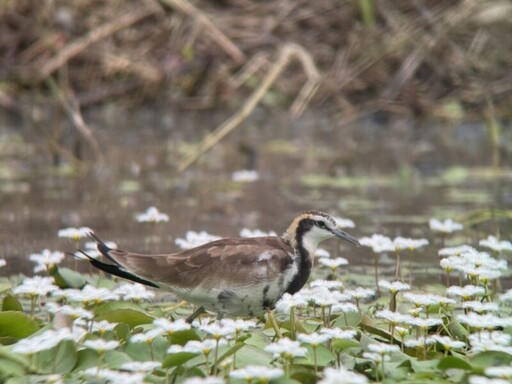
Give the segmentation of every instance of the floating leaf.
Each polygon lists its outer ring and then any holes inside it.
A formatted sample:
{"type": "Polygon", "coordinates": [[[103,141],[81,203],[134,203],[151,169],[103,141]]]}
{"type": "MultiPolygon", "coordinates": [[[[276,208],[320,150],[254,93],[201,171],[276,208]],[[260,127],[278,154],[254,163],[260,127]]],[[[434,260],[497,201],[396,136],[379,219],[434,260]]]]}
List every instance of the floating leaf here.
{"type": "Polygon", "coordinates": [[[504,352],[496,351],[486,351],[477,354],[470,359],[470,363],[476,368],[484,369],[491,366],[509,365],[512,361],[512,355],[504,352]]]}
{"type": "Polygon", "coordinates": [[[153,323],[154,318],[145,313],[143,308],[136,304],[128,302],[109,302],[96,309],[96,320],[106,320],[113,323],[124,323],[131,328],[143,324],[153,323]]]}
{"type": "Polygon", "coordinates": [[[21,312],[17,311],[5,311],[0,313],[0,337],[24,338],[30,336],[39,329],[38,325],[35,320],[21,312]]]}
{"type": "Polygon", "coordinates": [[[442,370],[453,369],[472,370],[473,368],[466,360],[456,357],[452,356],[448,356],[443,358],[439,361],[439,363],[438,368],[442,370]]]}
{"type": "Polygon", "coordinates": [[[162,365],[163,368],[168,368],[181,365],[190,360],[198,355],[199,354],[188,352],[176,352],[178,353],[171,354],[167,356],[162,365]]]}
{"type": "Polygon", "coordinates": [[[2,311],[14,311],[23,312],[23,307],[19,300],[14,296],[9,294],[4,297],[2,304],[2,311]]]}
{"type": "Polygon", "coordinates": [[[84,349],[77,352],[77,362],[74,369],[76,371],[82,371],[92,367],[97,367],[99,360],[99,354],[97,351],[90,349],[84,349]]]}
{"type": "Polygon", "coordinates": [[[76,364],[77,360],[77,353],[74,341],[70,340],[64,340],[55,347],[51,349],[39,353],[34,361],[36,362],[38,371],[46,373],[58,373],[65,374],[71,371],[76,364]]]}
{"type": "Polygon", "coordinates": [[[72,288],[79,289],[85,286],[88,283],[83,275],[68,268],[60,268],[56,267],[50,270],[50,275],[54,277],[56,285],[63,289],[68,288],[72,288]]]}

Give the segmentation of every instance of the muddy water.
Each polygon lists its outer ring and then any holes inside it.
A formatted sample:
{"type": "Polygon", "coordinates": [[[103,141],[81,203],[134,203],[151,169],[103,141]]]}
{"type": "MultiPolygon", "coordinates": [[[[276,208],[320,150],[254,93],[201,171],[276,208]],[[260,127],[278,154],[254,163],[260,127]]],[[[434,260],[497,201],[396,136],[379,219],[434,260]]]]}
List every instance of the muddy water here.
{"type": "MultiPolygon", "coordinates": [[[[93,127],[103,152],[103,161],[94,161],[84,144],[83,156],[85,167],[81,172],[74,171],[66,161],[51,155],[45,144],[44,127],[9,121],[0,136],[0,257],[8,259],[8,266],[0,270],[2,275],[21,272],[30,274],[32,267],[27,255],[45,249],[73,251],[76,245],[57,236],[57,230],[70,226],[89,226],[103,239],[117,242],[120,248],[140,251],[167,252],[177,249],[173,241],[189,230],[204,230],[220,236],[236,236],[241,228],[283,231],[294,216],[304,210],[316,209],[352,219],[358,227],[349,231],[358,238],[378,232],[391,236],[427,237],[433,244],[414,258],[418,281],[430,278],[428,266],[437,264],[436,250],[441,242],[427,228],[429,217],[451,217],[466,224],[467,230],[447,240],[448,244],[475,243],[491,234],[511,239],[511,221],[502,215],[512,204],[512,173],[508,167],[506,153],[502,156],[503,167],[499,170],[490,168],[492,154],[484,124],[477,123],[451,125],[441,122],[419,124],[375,114],[340,127],[337,120],[323,111],[316,111],[294,121],[282,112],[255,111],[251,118],[183,173],[176,172],[177,163],[208,133],[229,115],[221,112],[155,112],[151,110],[127,111],[111,107],[85,116],[93,127]],[[170,216],[170,222],[153,226],[135,222],[134,215],[153,205],[170,216]],[[234,182],[231,173],[242,169],[256,169],[260,178],[253,182],[234,182]]],[[[350,270],[370,274],[373,259],[368,249],[355,249],[333,241],[324,243],[325,248],[350,260],[350,270]]],[[[73,149],[76,138],[72,128],[63,123],[61,141],[62,147],[73,149]]],[[[67,265],[74,267],[74,260],[68,260],[67,265]]],[[[510,137],[504,136],[505,143],[510,143],[510,137]]]]}

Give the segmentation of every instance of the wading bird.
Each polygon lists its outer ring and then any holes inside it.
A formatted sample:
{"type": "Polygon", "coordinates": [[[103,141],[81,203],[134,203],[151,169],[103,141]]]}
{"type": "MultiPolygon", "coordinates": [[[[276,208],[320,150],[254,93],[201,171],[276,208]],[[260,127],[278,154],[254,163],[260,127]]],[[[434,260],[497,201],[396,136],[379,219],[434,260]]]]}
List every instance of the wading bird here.
{"type": "Polygon", "coordinates": [[[319,243],[330,238],[337,237],[359,246],[358,240],[341,230],[338,226],[335,219],[325,213],[312,210],[303,213],[294,219],[282,236],[269,236],[250,238],[228,238],[214,241],[185,251],[168,254],[144,254],[132,253],[110,248],[94,234],[90,235],[107,262],[100,261],[85,254],[92,265],[108,273],[150,286],[168,290],[180,298],[200,307],[191,318],[206,310],[216,312],[220,316],[257,316],[272,308],[285,292],[293,294],[302,288],[310,276],[315,252],[319,243]]]}

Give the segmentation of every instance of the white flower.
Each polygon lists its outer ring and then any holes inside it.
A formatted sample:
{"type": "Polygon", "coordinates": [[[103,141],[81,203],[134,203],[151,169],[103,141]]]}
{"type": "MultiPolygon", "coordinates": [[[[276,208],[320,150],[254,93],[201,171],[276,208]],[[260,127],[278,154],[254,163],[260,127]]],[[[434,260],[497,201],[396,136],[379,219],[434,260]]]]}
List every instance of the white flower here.
{"type": "Polygon", "coordinates": [[[155,294],[153,291],[147,289],[144,285],[137,283],[124,283],[112,292],[117,295],[126,300],[132,300],[136,301],[147,300],[154,298],[155,294]]]}
{"type": "Polygon", "coordinates": [[[436,318],[422,318],[412,317],[404,321],[408,324],[412,326],[415,326],[422,329],[428,329],[429,327],[438,326],[443,324],[443,320],[436,318]]]}
{"type": "Polygon", "coordinates": [[[333,269],[333,270],[342,265],[346,265],[348,264],[348,260],[344,258],[340,257],[332,259],[328,258],[321,258],[319,259],[319,263],[323,264],[323,265],[333,269]]]}
{"type": "Polygon", "coordinates": [[[453,286],[449,287],[446,291],[447,295],[452,296],[456,296],[461,297],[464,301],[478,295],[483,295],[485,292],[485,288],[481,286],[467,285],[463,287],[457,286],[453,286]]]}
{"type": "Polygon", "coordinates": [[[32,278],[25,278],[21,284],[13,289],[13,293],[16,294],[36,296],[45,296],[51,292],[57,291],[60,289],[54,283],[53,277],[45,277],[35,276],[32,278]]]}
{"type": "Polygon", "coordinates": [[[492,378],[494,379],[484,377],[482,376],[470,376],[469,379],[469,384],[509,384],[511,383],[507,380],[492,378]]]}
{"type": "Polygon", "coordinates": [[[462,303],[462,308],[465,309],[470,309],[475,312],[479,313],[488,312],[495,312],[499,310],[499,306],[497,303],[493,302],[484,302],[473,300],[475,301],[466,301],[462,303]]]}
{"type": "Polygon", "coordinates": [[[400,351],[400,347],[397,345],[390,344],[376,343],[369,343],[367,347],[370,352],[376,353],[380,355],[385,355],[400,351]]]}
{"type": "Polygon", "coordinates": [[[210,339],[206,339],[202,341],[191,340],[187,342],[183,348],[184,353],[185,352],[198,353],[202,353],[203,355],[208,356],[210,352],[214,349],[218,342],[219,346],[227,344],[227,341],[224,339],[216,340],[210,339]]]}
{"type": "Polygon", "coordinates": [[[142,361],[144,362],[136,361],[132,361],[121,364],[121,369],[130,371],[135,372],[150,372],[156,369],[161,367],[162,363],[157,361],[142,361]]]}
{"type": "Polygon", "coordinates": [[[321,344],[326,342],[331,339],[330,335],[323,333],[321,334],[314,332],[310,334],[307,334],[301,333],[297,335],[297,339],[302,342],[308,344],[309,344],[313,347],[317,347],[321,344]]]}
{"type": "Polygon", "coordinates": [[[395,252],[395,247],[393,241],[388,237],[378,234],[373,234],[372,237],[364,237],[359,239],[360,245],[371,247],[375,253],[390,252],[395,252]]]}
{"type": "Polygon", "coordinates": [[[348,313],[352,312],[353,313],[358,312],[358,309],[356,305],[351,303],[340,303],[332,306],[331,311],[333,313],[348,313]]]}
{"type": "Polygon", "coordinates": [[[466,324],[477,329],[492,329],[496,327],[503,327],[512,326],[512,317],[499,317],[492,314],[486,314],[480,315],[476,313],[472,312],[467,314],[461,314],[457,315],[457,318],[461,323],[466,324]]]}
{"type": "Polygon", "coordinates": [[[88,376],[92,376],[103,380],[111,384],[139,384],[144,381],[145,373],[139,372],[122,372],[113,370],[106,368],[100,369],[97,367],[92,367],[85,370],[84,374],[88,376]]]}
{"type": "Polygon", "coordinates": [[[71,227],[63,229],[62,229],[58,231],[58,237],[74,239],[72,240],[76,241],[80,240],[80,239],[88,236],[88,234],[94,232],[88,227],[84,227],[76,228],[71,227]]]}
{"type": "Polygon", "coordinates": [[[252,328],[256,327],[256,322],[251,320],[247,320],[239,319],[234,320],[226,318],[221,320],[221,325],[224,327],[234,329],[236,333],[238,333],[251,330],[252,328]]]}
{"type": "Polygon", "coordinates": [[[102,321],[96,321],[92,323],[92,332],[96,332],[100,334],[101,335],[105,334],[108,331],[112,331],[116,327],[118,323],[112,323],[105,320],[100,320],[102,321]]]}
{"type": "Polygon", "coordinates": [[[143,343],[152,344],[155,338],[162,334],[163,330],[160,328],[155,328],[143,333],[139,333],[134,335],[130,338],[130,342],[133,343],[143,343]]]}
{"type": "Polygon", "coordinates": [[[317,249],[315,253],[315,257],[324,258],[329,258],[330,256],[330,252],[322,248],[317,248],[317,249]]]}
{"type": "Polygon", "coordinates": [[[247,380],[245,381],[252,382],[255,378],[258,381],[262,381],[267,382],[274,379],[278,378],[284,375],[284,371],[280,368],[274,368],[266,366],[261,366],[249,365],[243,368],[234,370],[229,373],[229,376],[236,379],[247,380]]]}
{"type": "Polygon", "coordinates": [[[461,230],[463,229],[463,225],[454,221],[451,219],[447,219],[443,221],[438,220],[438,219],[433,218],[429,220],[429,225],[431,230],[444,233],[450,233],[461,230]]]}
{"type": "Polygon", "coordinates": [[[508,251],[512,251],[512,243],[509,241],[502,241],[498,240],[495,236],[490,235],[485,239],[479,241],[479,245],[488,248],[492,249],[492,250],[497,252],[508,251]]]}
{"type": "Polygon", "coordinates": [[[409,339],[404,341],[404,345],[408,348],[416,348],[420,347],[422,348],[435,343],[436,341],[433,339],[429,337],[429,338],[409,339]]]}
{"type": "Polygon", "coordinates": [[[58,304],[49,302],[45,306],[48,312],[53,313],[61,313],[69,316],[73,319],[82,318],[80,319],[85,319],[89,320],[94,318],[94,314],[86,309],[79,307],[74,307],[67,305],[59,306],[58,304]]]}
{"type": "MultiPolygon", "coordinates": [[[[499,300],[502,301],[509,303],[512,302],[512,289],[507,290],[504,294],[500,295],[499,300]]],[[[482,289],[483,291],[483,288],[482,289]]]]}
{"type": "Polygon", "coordinates": [[[489,376],[494,377],[505,379],[512,379],[512,366],[494,366],[492,367],[488,367],[484,369],[485,374],[489,376]]]}
{"type": "Polygon", "coordinates": [[[306,306],[307,302],[302,295],[296,294],[292,295],[286,292],[276,304],[275,307],[276,311],[283,313],[289,313],[291,308],[302,308],[306,306]]]}
{"type": "Polygon", "coordinates": [[[108,341],[106,340],[100,339],[97,339],[93,340],[88,340],[84,341],[83,345],[87,348],[95,350],[101,353],[102,353],[108,350],[112,350],[118,347],[120,343],[118,342],[120,341],[112,340],[108,341]]]}
{"type": "Polygon", "coordinates": [[[438,251],[438,255],[441,256],[461,256],[462,254],[466,254],[477,253],[478,251],[474,248],[468,245],[461,245],[463,246],[452,247],[442,248],[442,249],[438,251]]]}
{"type": "Polygon", "coordinates": [[[377,363],[379,363],[383,360],[386,361],[390,361],[391,359],[392,358],[388,355],[382,355],[378,353],[374,352],[364,352],[362,355],[362,357],[373,361],[377,363]]]}
{"type": "Polygon", "coordinates": [[[501,331],[491,331],[493,332],[484,331],[480,332],[468,335],[468,337],[471,347],[471,353],[477,353],[487,351],[499,351],[507,353],[512,355],[512,348],[510,344],[512,336],[501,331]]]}
{"type": "Polygon", "coordinates": [[[172,322],[165,318],[158,318],[153,321],[153,325],[157,328],[161,330],[161,331],[170,335],[176,332],[190,330],[192,326],[183,319],[178,319],[172,322]]]}
{"type": "Polygon", "coordinates": [[[277,236],[276,232],[273,231],[267,232],[262,231],[258,229],[252,230],[245,228],[243,228],[240,232],[240,236],[246,238],[260,237],[273,236],[277,236]]]}
{"type": "Polygon", "coordinates": [[[306,355],[307,349],[300,346],[299,342],[291,340],[287,338],[280,338],[277,342],[266,345],[264,349],[267,352],[272,353],[275,358],[281,357],[286,359],[290,359],[294,357],[302,357],[306,355]]]}
{"type": "Polygon", "coordinates": [[[403,291],[410,290],[410,285],[399,281],[396,281],[390,282],[386,280],[379,280],[378,283],[379,287],[383,289],[387,290],[391,293],[394,294],[400,291],[403,291]]]}
{"type": "Polygon", "coordinates": [[[161,212],[155,207],[150,207],[143,213],[136,214],[136,221],[139,222],[149,222],[153,223],[164,222],[168,222],[170,217],[166,214],[161,212]]]}
{"type": "Polygon", "coordinates": [[[13,352],[18,353],[29,355],[43,351],[48,350],[58,345],[61,341],[66,340],[73,340],[70,330],[67,328],[63,328],[58,330],[47,330],[40,334],[18,341],[13,347],[13,352]]]}
{"type": "Polygon", "coordinates": [[[197,232],[191,231],[187,231],[185,238],[179,238],[175,239],[175,243],[182,249],[189,249],[217,240],[221,239],[221,237],[209,234],[205,231],[197,232]]]}
{"type": "Polygon", "coordinates": [[[428,240],[423,238],[421,239],[416,239],[400,237],[396,237],[393,241],[396,250],[406,250],[413,251],[417,249],[421,248],[429,244],[428,240]]]}
{"type": "Polygon", "coordinates": [[[309,285],[313,288],[325,288],[329,290],[338,290],[342,288],[343,287],[343,283],[339,281],[335,280],[326,280],[316,279],[318,280],[313,280],[309,285]]]}
{"type": "Polygon", "coordinates": [[[87,285],[81,289],[83,290],[71,289],[62,290],[53,294],[54,297],[61,297],[66,298],[71,302],[80,302],[85,305],[93,304],[99,304],[103,302],[117,300],[118,300],[120,296],[106,288],[97,288],[91,285],[87,285]]]}
{"type": "Polygon", "coordinates": [[[459,270],[463,269],[465,265],[465,260],[458,256],[450,256],[440,260],[440,265],[443,270],[447,272],[450,272],[454,270],[459,270]]]}
{"type": "Polygon", "coordinates": [[[233,172],[231,177],[232,181],[239,182],[253,182],[259,179],[259,173],[255,170],[239,170],[234,172],[233,172]]]}
{"type": "Polygon", "coordinates": [[[225,323],[227,325],[223,326],[218,323],[211,323],[209,324],[203,324],[199,326],[199,329],[204,332],[212,336],[216,339],[219,339],[223,337],[227,337],[230,336],[235,333],[235,329],[225,323]]]}
{"type": "Polygon", "coordinates": [[[316,287],[311,291],[312,296],[310,301],[314,304],[321,307],[325,307],[337,304],[337,303],[346,301],[351,300],[352,296],[346,293],[342,293],[338,291],[332,291],[324,287],[316,287]]]}
{"type": "Polygon", "coordinates": [[[0,259],[0,267],[3,267],[7,264],[5,259],[1,258],[0,259]]]}
{"type": "Polygon", "coordinates": [[[395,325],[399,324],[400,323],[404,323],[410,320],[412,316],[408,315],[402,314],[398,312],[393,312],[389,310],[380,310],[375,313],[375,317],[384,319],[395,325]]]}
{"type": "Polygon", "coordinates": [[[368,379],[363,375],[350,371],[343,367],[341,367],[338,369],[328,367],[323,370],[323,379],[317,382],[320,384],[368,384],[368,379]]]}
{"type": "Polygon", "coordinates": [[[423,306],[427,307],[433,305],[441,305],[454,304],[455,302],[454,300],[440,296],[431,294],[422,294],[418,293],[406,292],[403,296],[405,299],[411,302],[417,306],[423,306]]]}
{"type": "Polygon", "coordinates": [[[355,224],[352,220],[340,217],[334,217],[335,222],[336,220],[337,227],[342,228],[355,228],[355,224]]]}
{"type": "Polygon", "coordinates": [[[455,340],[447,336],[437,335],[432,335],[430,338],[434,340],[443,346],[445,350],[460,349],[465,347],[466,345],[465,343],[461,341],[455,340]]]}
{"type": "Polygon", "coordinates": [[[349,295],[353,298],[358,301],[361,300],[372,298],[375,296],[375,290],[368,288],[356,287],[358,288],[352,289],[348,289],[344,291],[344,293],[349,295]]]}
{"type": "Polygon", "coordinates": [[[331,339],[352,339],[356,337],[357,333],[357,331],[353,330],[343,330],[339,328],[321,328],[319,333],[328,335],[331,339]]]}
{"type": "Polygon", "coordinates": [[[65,257],[65,253],[57,251],[53,252],[47,249],[46,249],[39,253],[30,254],[29,259],[37,264],[34,268],[34,274],[42,271],[47,271],[53,268],[61,262],[65,257]]]}

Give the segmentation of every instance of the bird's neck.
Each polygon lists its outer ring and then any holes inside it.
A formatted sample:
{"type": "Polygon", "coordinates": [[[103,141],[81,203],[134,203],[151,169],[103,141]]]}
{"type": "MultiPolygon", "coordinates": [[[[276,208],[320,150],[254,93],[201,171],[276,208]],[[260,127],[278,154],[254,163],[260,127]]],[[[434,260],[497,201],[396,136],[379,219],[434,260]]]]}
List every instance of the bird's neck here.
{"type": "Polygon", "coordinates": [[[286,292],[293,294],[299,291],[306,283],[310,275],[313,265],[313,259],[317,244],[309,242],[303,235],[304,235],[301,231],[297,231],[291,233],[287,231],[283,236],[283,239],[289,243],[293,250],[294,263],[297,267],[297,272],[287,288],[286,287],[286,292]]]}

